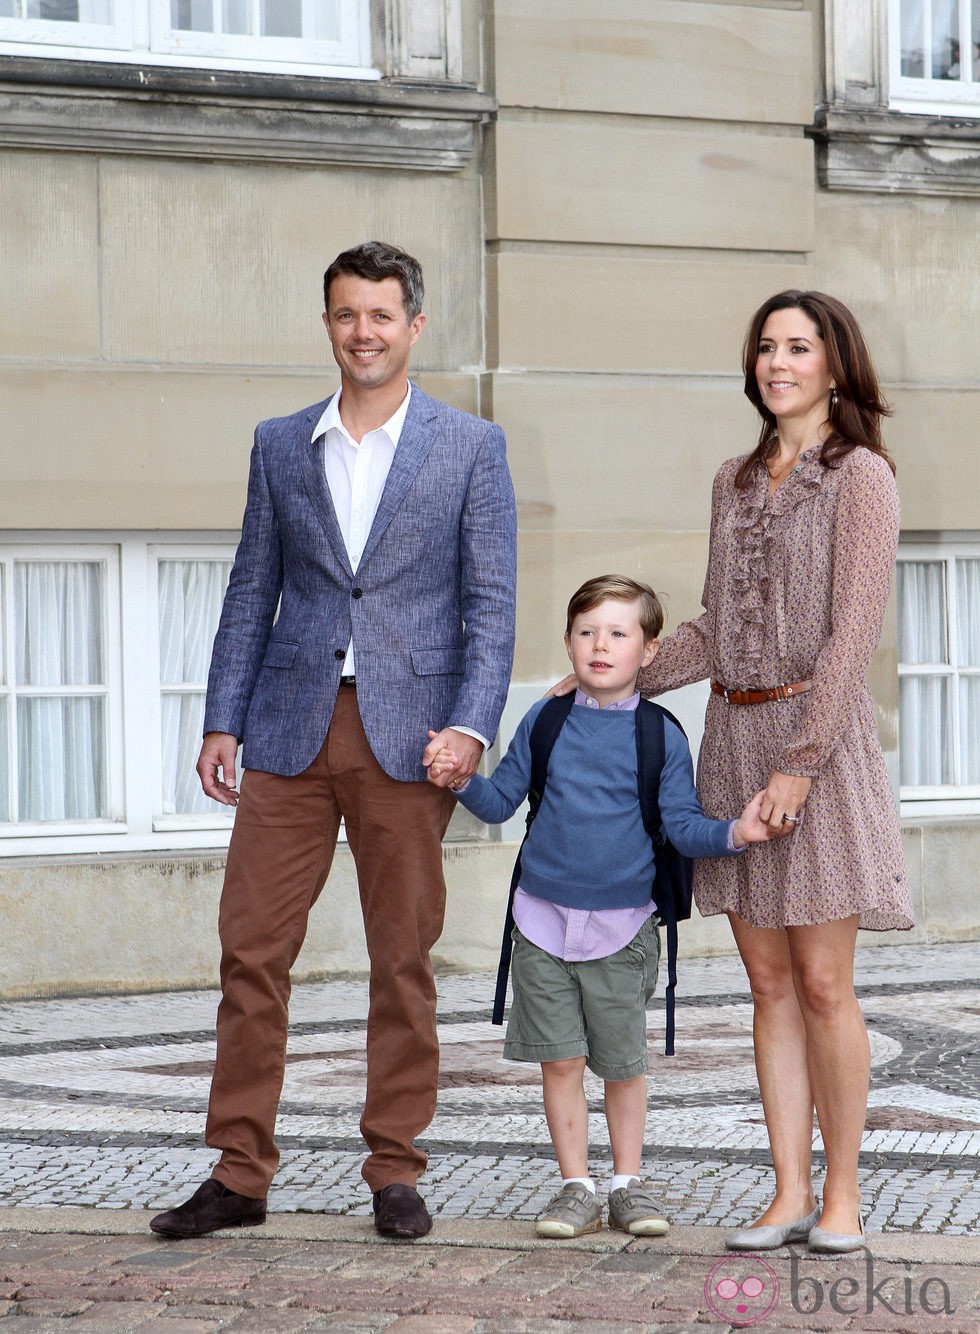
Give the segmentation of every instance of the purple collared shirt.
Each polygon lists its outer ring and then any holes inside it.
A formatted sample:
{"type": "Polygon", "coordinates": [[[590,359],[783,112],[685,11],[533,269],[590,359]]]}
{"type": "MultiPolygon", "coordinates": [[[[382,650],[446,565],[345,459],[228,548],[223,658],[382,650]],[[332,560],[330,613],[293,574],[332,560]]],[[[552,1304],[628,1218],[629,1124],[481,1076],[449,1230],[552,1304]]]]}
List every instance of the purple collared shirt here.
{"type": "MultiPolygon", "coordinates": [[[[515,924],[527,940],[549,953],[568,962],[583,962],[607,957],[627,945],[654,912],[656,906],[653,900],[637,908],[583,910],[566,907],[528,894],[519,886],[514,895],[513,914],[515,924]]],[[[608,710],[635,711],[641,698],[638,692],[627,699],[607,706],[608,710]]],[[[573,705],[594,708],[600,707],[596,700],[577,689],[573,705]]],[[[728,833],[729,847],[733,849],[733,820],[728,833]]]]}

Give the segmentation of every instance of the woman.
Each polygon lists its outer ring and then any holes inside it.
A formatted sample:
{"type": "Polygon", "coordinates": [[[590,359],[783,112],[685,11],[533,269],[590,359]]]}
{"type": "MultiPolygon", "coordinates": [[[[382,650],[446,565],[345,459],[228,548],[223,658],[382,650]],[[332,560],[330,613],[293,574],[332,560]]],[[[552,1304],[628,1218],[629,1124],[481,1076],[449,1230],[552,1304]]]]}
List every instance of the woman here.
{"type": "Polygon", "coordinates": [[[768,299],[752,319],[744,347],[745,392],[763,420],[755,451],[724,464],[715,477],[704,615],[677,628],[639,680],[646,696],[709,677],[712,685],[698,767],[698,786],[705,814],[718,817],[765,787],[762,816],[779,837],[746,857],[695,862],[695,898],[701,914],[728,913],[753,995],[755,1060],[776,1176],[775,1198],[759,1219],[725,1238],[731,1249],[760,1250],[807,1238],[811,1251],[848,1252],[864,1243],[857,1172],[871,1064],[868,1037],[852,985],[856,930],[909,929],[913,922],[895,805],[876,731],[875,709],[864,678],[880,634],[895,558],[900,513],[892,466],[881,440],[881,418],[888,413],[858,324],[845,305],[819,292],[787,291],[768,299]],[[810,1168],[814,1108],[828,1159],[821,1209],[816,1204],[810,1168]]]}

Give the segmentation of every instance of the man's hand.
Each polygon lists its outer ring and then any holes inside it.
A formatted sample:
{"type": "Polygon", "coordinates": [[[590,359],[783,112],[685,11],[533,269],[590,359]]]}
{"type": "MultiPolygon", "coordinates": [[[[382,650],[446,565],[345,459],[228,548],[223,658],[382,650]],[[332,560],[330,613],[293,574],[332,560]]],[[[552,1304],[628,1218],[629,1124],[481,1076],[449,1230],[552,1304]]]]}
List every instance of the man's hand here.
{"type": "Polygon", "coordinates": [[[456,764],[450,769],[446,769],[437,776],[431,773],[428,780],[438,787],[461,786],[475,773],[483,752],[483,746],[476,738],[450,728],[446,728],[436,734],[429,732],[430,740],[423,753],[422,762],[427,769],[433,764],[440,751],[449,750],[456,758],[456,764]]]}
{"type": "Polygon", "coordinates": [[[239,794],[236,788],[236,763],[238,744],[236,736],[220,732],[208,732],[205,736],[196,768],[205,795],[225,805],[238,806],[239,794]],[[222,777],[217,776],[220,768],[222,777]]]}

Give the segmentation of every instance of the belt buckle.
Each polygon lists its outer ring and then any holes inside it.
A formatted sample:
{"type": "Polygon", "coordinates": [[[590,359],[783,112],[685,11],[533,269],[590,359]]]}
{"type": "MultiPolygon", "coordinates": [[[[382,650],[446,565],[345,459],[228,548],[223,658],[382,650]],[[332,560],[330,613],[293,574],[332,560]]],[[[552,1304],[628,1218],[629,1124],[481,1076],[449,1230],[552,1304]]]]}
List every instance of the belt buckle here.
{"type": "Polygon", "coordinates": [[[730,695],[739,692],[735,691],[730,691],[728,687],[723,687],[723,695],[725,699],[726,703],[732,704],[731,703],[730,695]]]}

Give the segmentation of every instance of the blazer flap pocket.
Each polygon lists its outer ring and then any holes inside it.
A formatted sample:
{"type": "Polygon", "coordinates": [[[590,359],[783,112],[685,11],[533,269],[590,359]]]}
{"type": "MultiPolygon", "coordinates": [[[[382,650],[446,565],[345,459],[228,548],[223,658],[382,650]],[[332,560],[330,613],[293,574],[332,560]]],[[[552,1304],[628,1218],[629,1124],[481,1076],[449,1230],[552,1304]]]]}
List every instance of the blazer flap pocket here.
{"type": "Polygon", "coordinates": [[[266,667],[287,669],[292,667],[298,648],[298,644],[284,641],[271,641],[267,646],[262,666],[266,667]]]}
{"type": "Polygon", "coordinates": [[[418,675],[449,674],[462,674],[464,667],[464,654],[462,648],[413,648],[411,654],[414,671],[418,675]]]}

